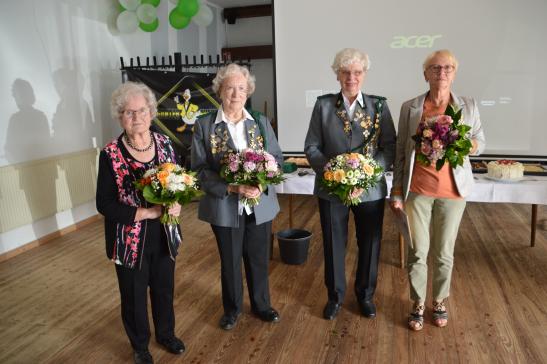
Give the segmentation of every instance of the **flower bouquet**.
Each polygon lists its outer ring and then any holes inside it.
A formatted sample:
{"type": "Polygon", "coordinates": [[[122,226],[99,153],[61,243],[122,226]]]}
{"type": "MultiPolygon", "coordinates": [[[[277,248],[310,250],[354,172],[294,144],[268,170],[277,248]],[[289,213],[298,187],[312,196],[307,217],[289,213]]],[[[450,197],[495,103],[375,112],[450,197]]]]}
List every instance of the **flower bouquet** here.
{"type": "Polygon", "coordinates": [[[357,153],[341,154],[333,158],[325,165],[323,177],[321,181],[323,186],[332,194],[338,196],[343,203],[348,206],[360,203],[360,198],[361,194],[374,186],[379,181],[383,174],[383,169],[374,159],[365,157],[364,155],[357,153]]]}
{"type": "MultiPolygon", "coordinates": [[[[147,170],[141,179],[133,183],[135,187],[143,192],[144,199],[151,203],[164,205],[168,207],[177,202],[182,205],[186,204],[196,197],[202,194],[199,189],[196,177],[194,172],[188,172],[180,166],[172,163],[163,163],[157,167],[147,170]]],[[[179,224],[179,217],[168,214],[168,210],[165,208],[160,219],[161,223],[171,225],[175,225],[179,224]]]]}
{"type": "Polygon", "coordinates": [[[418,127],[417,133],[412,137],[416,144],[417,152],[416,157],[417,161],[426,166],[435,163],[436,170],[440,170],[447,160],[452,168],[463,165],[464,157],[469,154],[472,144],[467,134],[471,127],[460,122],[462,110],[455,111],[451,105],[448,105],[444,115],[437,116],[421,122],[418,127]]]}
{"type": "MultiPolygon", "coordinates": [[[[266,151],[261,150],[246,149],[237,153],[228,153],[224,158],[220,172],[221,177],[227,182],[231,184],[236,184],[256,186],[262,191],[269,185],[275,185],[281,183],[284,179],[282,175],[282,171],[274,157],[266,151]]],[[[241,197],[242,202],[248,206],[255,206],[260,202],[260,197],[252,198],[241,197]]]]}

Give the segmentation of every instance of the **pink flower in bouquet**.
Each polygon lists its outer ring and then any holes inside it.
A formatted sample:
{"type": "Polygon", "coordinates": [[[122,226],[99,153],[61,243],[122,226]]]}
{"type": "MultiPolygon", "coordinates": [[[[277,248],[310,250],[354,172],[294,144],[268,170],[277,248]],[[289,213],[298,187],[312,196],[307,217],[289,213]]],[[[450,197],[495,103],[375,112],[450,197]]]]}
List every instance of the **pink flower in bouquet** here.
{"type": "Polygon", "coordinates": [[[271,172],[275,172],[278,170],[278,166],[275,160],[267,160],[266,165],[265,167],[266,171],[271,172]]]}
{"type": "Polygon", "coordinates": [[[431,145],[429,143],[423,142],[421,144],[421,153],[425,155],[429,155],[431,152],[431,145]]]}
{"type": "MultiPolygon", "coordinates": [[[[269,184],[273,185],[278,184],[284,180],[282,172],[279,168],[276,160],[272,155],[263,150],[247,149],[237,153],[232,152],[227,155],[223,161],[220,173],[222,178],[228,183],[235,184],[242,184],[260,187],[263,191],[269,184]]],[[[251,198],[240,197],[240,201],[249,206],[253,206],[259,203],[261,197],[251,198]]]]}
{"type": "Polygon", "coordinates": [[[244,161],[243,167],[246,172],[252,172],[256,170],[257,168],[257,166],[255,162],[251,161],[246,161],[245,163],[244,161]]]}
{"type": "Polygon", "coordinates": [[[423,133],[423,137],[426,138],[431,139],[433,135],[433,131],[431,129],[427,128],[428,129],[424,129],[423,133]]]}
{"type": "Polygon", "coordinates": [[[346,161],[347,166],[354,169],[358,167],[360,164],[360,162],[358,158],[349,157],[346,161]]]}
{"type": "Polygon", "coordinates": [[[239,163],[236,159],[235,161],[230,161],[229,163],[229,167],[230,171],[234,172],[238,172],[237,171],[239,167],[239,163]]]}
{"type": "Polygon", "coordinates": [[[439,151],[443,149],[443,143],[438,139],[434,139],[432,142],[432,147],[435,151],[439,151]]]}
{"type": "Polygon", "coordinates": [[[452,118],[448,115],[439,115],[436,120],[437,124],[439,124],[443,126],[448,126],[453,123],[453,122],[452,118]]]}
{"type": "Polygon", "coordinates": [[[383,168],[373,159],[358,153],[345,153],[331,158],[324,168],[324,173],[321,182],[322,186],[330,193],[338,197],[346,206],[355,205],[361,202],[360,198],[362,194],[367,192],[370,188],[374,187],[383,175],[383,168]]]}

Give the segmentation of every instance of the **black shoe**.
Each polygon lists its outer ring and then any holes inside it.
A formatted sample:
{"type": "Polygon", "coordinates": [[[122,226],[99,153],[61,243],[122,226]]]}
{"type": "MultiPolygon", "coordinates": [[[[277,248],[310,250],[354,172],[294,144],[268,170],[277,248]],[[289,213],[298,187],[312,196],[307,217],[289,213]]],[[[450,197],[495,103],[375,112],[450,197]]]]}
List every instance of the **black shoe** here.
{"type": "Polygon", "coordinates": [[[374,318],[376,315],[376,307],[373,301],[371,300],[361,300],[363,301],[359,301],[359,305],[360,309],[362,315],[368,318],[374,318]]]}
{"type": "Polygon", "coordinates": [[[280,317],[278,312],[274,309],[273,308],[269,308],[269,309],[262,311],[253,311],[254,314],[263,321],[268,322],[276,323],[280,321],[280,317]]]}
{"type": "Polygon", "coordinates": [[[157,339],[158,344],[162,345],[165,349],[171,353],[176,354],[182,354],[185,350],[185,346],[183,342],[178,338],[174,336],[172,338],[168,339],[157,339]]]}
{"type": "Polygon", "coordinates": [[[342,304],[334,301],[329,300],[326,305],[323,312],[323,317],[328,320],[332,320],[336,317],[340,310],[342,306],[342,304]]]}
{"type": "Polygon", "coordinates": [[[224,330],[231,330],[236,326],[238,318],[240,314],[232,315],[228,315],[224,314],[221,318],[219,322],[219,326],[224,330]]]}
{"type": "Polygon", "coordinates": [[[152,357],[147,348],[146,350],[138,351],[134,351],[134,363],[137,364],[153,364],[154,362],[152,357]]]}

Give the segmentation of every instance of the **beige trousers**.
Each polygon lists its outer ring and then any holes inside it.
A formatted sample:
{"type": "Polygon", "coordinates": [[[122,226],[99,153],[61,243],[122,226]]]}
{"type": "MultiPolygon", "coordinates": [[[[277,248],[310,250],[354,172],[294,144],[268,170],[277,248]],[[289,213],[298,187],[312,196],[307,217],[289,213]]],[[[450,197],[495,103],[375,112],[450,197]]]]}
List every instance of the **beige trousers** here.
{"type": "Polygon", "coordinates": [[[440,301],[448,297],[450,287],[453,264],[453,254],[459,226],[467,201],[463,199],[436,198],[410,192],[405,203],[405,210],[408,215],[414,248],[409,248],[408,263],[411,299],[416,302],[425,303],[427,284],[427,258],[431,247],[431,252],[433,297],[434,301],[440,301]]]}

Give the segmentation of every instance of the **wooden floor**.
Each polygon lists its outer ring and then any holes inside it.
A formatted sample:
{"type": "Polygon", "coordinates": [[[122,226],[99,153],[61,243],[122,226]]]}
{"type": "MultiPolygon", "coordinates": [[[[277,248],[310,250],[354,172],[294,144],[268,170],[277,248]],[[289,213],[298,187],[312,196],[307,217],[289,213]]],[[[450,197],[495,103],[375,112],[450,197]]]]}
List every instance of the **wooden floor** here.
{"type": "MultiPolygon", "coordinates": [[[[175,294],[176,332],[186,343],[187,351],[181,356],[175,356],[164,351],[151,339],[150,349],[157,363],[408,363],[547,363],[547,233],[545,229],[546,207],[540,206],[538,217],[540,222],[534,249],[529,246],[530,205],[468,203],[458,238],[451,294],[448,305],[450,316],[449,326],[443,329],[434,327],[428,314],[423,332],[410,332],[406,327],[406,318],[411,307],[406,272],[398,267],[398,242],[390,210],[386,214],[377,295],[378,317],[372,320],[361,317],[352,290],[356,248],[354,236],[350,239],[347,260],[348,294],[343,309],[334,321],[320,318],[327,294],[323,282],[323,258],[317,202],[312,197],[297,197],[295,201],[295,224],[314,233],[307,263],[298,267],[281,263],[276,243],[271,267],[270,282],[273,306],[280,311],[282,319],[279,324],[265,324],[249,314],[248,297],[245,293],[245,312],[234,331],[226,332],[217,327],[221,312],[219,259],[210,226],[196,219],[196,203],[186,207],[183,214],[184,243],[177,262],[175,294]]],[[[103,226],[100,220],[0,264],[0,363],[132,363],[132,352],[121,323],[118,288],[113,265],[105,257],[103,226]]],[[[283,211],[276,220],[275,229],[287,227],[287,198],[281,197],[283,211]]]]}

